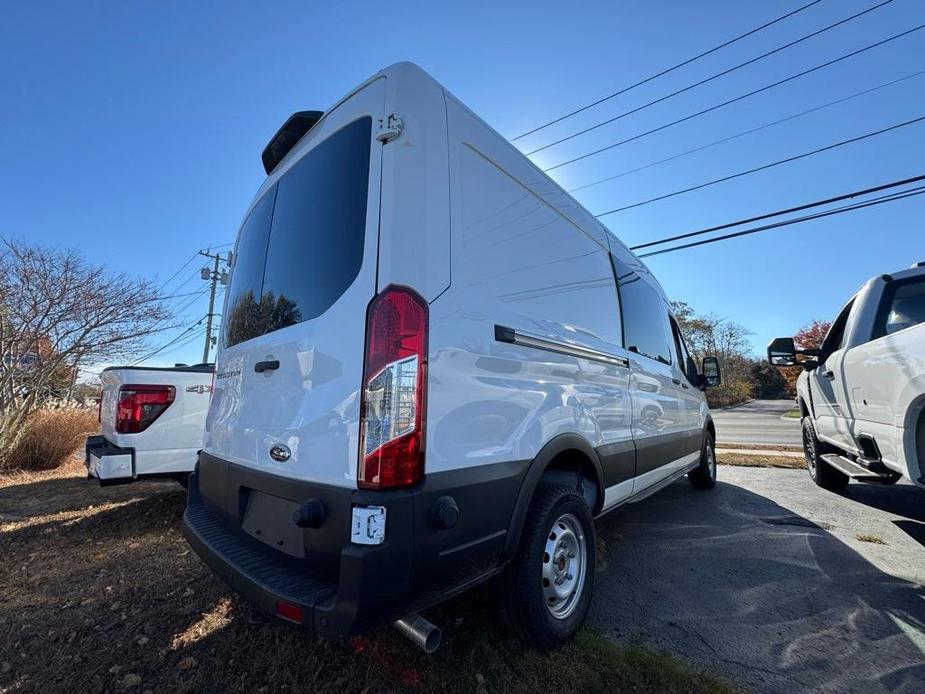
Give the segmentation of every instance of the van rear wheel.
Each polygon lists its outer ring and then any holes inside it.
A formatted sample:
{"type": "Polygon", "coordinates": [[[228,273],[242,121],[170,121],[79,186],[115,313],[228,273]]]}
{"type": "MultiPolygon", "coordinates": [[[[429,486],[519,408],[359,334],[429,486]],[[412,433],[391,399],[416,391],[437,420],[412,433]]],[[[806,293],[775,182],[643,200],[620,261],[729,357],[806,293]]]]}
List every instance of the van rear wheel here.
{"type": "Polygon", "coordinates": [[[582,497],[565,485],[541,483],[533,497],[516,555],[501,577],[499,586],[501,603],[505,618],[523,640],[541,649],[552,649],[572,638],[583,623],[590,605],[596,556],[595,533],[591,511],[582,497]]]}

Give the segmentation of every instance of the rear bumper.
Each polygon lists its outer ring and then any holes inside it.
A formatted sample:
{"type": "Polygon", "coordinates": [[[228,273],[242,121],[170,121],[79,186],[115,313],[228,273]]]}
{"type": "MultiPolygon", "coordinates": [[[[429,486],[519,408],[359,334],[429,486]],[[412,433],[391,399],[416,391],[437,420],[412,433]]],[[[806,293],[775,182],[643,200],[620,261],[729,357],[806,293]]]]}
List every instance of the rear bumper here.
{"type": "Polygon", "coordinates": [[[133,448],[121,448],[109,442],[102,436],[92,436],[87,439],[85,446],[85,462],[88,472],[88,476],[99,480],[101,484],[116,483],[123,481],[131,481],[134,477],[134,460],[135,452],[133,448]]]}
{"type": "Polygon", "coordinates": [[[202,453],[198,471],[190,477],[188,503],[183,522],[184,533],[192,548],[223,581],[270,617],[329,639],[338,639],[380,626],[414,611],[425,609],[491,576],[502,566],[505,537],[522,471],[500,480],[497,473],[514,469],[491,465],[495,474],[471,485],[434,475],[414,490],[378,492],[320,485],[285,478],[224,461],[202,453]],[[301,530],[300,546],[283,552],[265,541],[277,529],[283,537],[285,517],[267,523],[263,542],[244,530],[253,492],[279,497],[280,502],[319,499],[327,512],[321,528],[301,530]],[[350,543],[352,507],[371,505],[386,507],[386,539],[381,545],[361,545],[350,543]],[[460,522],[453,528],[436,528],[428,513],[436,498],[451,492],[460,503],[460,522]],[[282,619],[278,613],[278,601],[300,608],[301,619],[282,619]],[[489,489],[511,499],[511,504],[485,505],[489,489]],[[454,488],[448,490],[440,482],[451,482],[454,488]]]}

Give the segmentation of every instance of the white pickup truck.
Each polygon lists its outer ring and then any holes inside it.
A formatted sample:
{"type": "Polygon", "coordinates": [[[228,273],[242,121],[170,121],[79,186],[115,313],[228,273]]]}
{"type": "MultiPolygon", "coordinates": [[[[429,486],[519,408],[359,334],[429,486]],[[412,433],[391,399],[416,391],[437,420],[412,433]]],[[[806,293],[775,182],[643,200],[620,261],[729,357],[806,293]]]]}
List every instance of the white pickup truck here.
{"type": "Polygon", "coordinates": [[[96,478],[102,486],[132,482],[141,478],[162,477],[174,478],[184,485],[195,465],[198,452],[201,448],[205,421],[212,390],[214,364],[201,364],[192,366],[160,367],[109,367],[100,376],[103,386],[100,404],[100,419],[102,435],[87,438],[85,458],[89,478],[96,478]]]}
{"type": "Polygon", "coordinates": [[[768,359],[773,366],[803,366],[797,382],[797,399],[802,418],[803,444],[809,473],[818,485],[834,491],[843,490],[850,479],[892,485],[902,476],[925,488],[925,263],[917,263],[911,269],[872,278],[852,297],[836,317],[820,349],[799,349],[792,338],[777,338],[768,345],[768,359]]]}

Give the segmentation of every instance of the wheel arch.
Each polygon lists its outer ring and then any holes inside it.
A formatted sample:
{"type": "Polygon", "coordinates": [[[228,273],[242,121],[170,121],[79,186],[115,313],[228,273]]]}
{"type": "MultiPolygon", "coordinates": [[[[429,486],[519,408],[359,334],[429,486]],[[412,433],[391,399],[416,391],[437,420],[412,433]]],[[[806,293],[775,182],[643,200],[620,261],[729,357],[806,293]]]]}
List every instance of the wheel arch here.
{"type": "Polygon", "coordinates": [[[925,392],[912,401],[907,409],[904,425],[905,441],[902,442],[906,460],[906,467],[912,479],[921,486],[925,486],[925,392]],[[916,465],[917,475],[912,474],[912,465],[916,465]]]}
{"type": "Polygon", "coordinates": [[[553,438],[543,446],[530,464],[518,495],[507,536],[504,554],[504,561],[511,559],[516,552],[533,495],[543,477],[552,477],[559,481],[569,482],[568,477],[563,480],[563,476],[579,473],[574,482],[581,487],[577,490],[582,493],[585,478],[594,484],[594,501],[591,507],[592,516],[597,514],[602,506],[604,494],[603,469],[599,456],[588,440],[578,434],[562,434],[553,438]]]}
{"type": "Polygon", "coordinates": [[[716,431],[714,422],[710,416],[706,416],[705,431],[711,435],[714,443],[714,448],[716,444],[716,431]]]}

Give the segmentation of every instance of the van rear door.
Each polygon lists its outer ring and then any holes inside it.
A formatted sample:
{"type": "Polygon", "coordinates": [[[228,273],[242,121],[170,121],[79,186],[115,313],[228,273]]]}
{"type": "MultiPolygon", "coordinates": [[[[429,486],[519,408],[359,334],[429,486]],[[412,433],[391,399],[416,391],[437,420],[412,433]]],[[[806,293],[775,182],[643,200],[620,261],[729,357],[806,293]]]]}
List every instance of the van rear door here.
{"type": "Polygon", "coordinates": [[[238,234],[231,279],[224,304],[221,343],[217,357],[213,402],[207,419],[204,450],[214,457],[295,479],[355,488],[360,387],[362,376],[367,306],[376,292],[381,145],[374,137],[384,108],[384,77],[367,83],[327,113],[299,142],[264,183],[238,234]]]}

